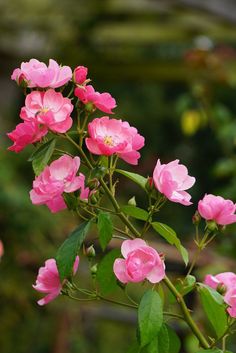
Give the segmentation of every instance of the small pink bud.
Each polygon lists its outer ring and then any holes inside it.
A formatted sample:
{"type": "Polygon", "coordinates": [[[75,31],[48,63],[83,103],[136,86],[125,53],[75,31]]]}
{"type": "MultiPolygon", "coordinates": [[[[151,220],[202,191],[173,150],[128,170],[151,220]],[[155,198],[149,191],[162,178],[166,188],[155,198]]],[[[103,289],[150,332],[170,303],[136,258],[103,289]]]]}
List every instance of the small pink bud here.
{"type": "Polygon", "coordinates": [[[79,66],[75,68],[73,75],[73,79],[74,83],[81,85],[84,84],[87,78],[88,69],[86,67],[82,66],[79,66]]]}

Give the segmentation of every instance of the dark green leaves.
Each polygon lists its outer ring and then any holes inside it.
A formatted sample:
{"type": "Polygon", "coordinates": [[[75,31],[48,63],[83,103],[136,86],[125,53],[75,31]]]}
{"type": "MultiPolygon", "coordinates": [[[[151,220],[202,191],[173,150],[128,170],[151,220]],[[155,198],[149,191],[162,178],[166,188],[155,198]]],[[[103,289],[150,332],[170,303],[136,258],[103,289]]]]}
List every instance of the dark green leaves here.
{"type": "Polygon", "coordinates": [[[147,179],[142,176],[138,174],[126,171],[120,169],[116,169],[116,173],[117,172],[125,176],[137,184],[142,188],[145,190],[146,190],[145,185],[146,187],[147,179]]]}
{"type": "Polygon", "coordinates": [[[96,276],[99,285],[100,291],[102,295],[107,295],[109,294],[117,288],[117,281],[113,271],[113,265],[116,258],[120,257],[120,250],[118,249],[114,249],[104,256],[100,263],[99,262],[97,273],[97,278],[96,276]]]}
{"type": "Polygon", "coordinates": [[[163,308],[162,301],[158,293],[149,289],[143,296],[139,305],[138,312],[138,322],[139,334],[140,346],[143,347],[153,341],[162,327],[163,319],[163,308]]]}
{"type": "Polygon", "coordinates": [[[144,349],[144,353],[169,353],[169,337],[167,328],[165,324],[163,324],[158,334],[154,339],[152,342],[147,345],[146,349],[144,349]]]}
{"type": "MultiPolygon", "coordinates": [[[[214,348],[212,349],[201,350],[196,353],[224,353],[223,351],[217,348],[214,348]]],[[[228,352],[224,352],[226,353],[228,352]]],[[[228,353],[230,353],[229,351],[228,353]]]]}
{"type": "Polygon", "coordinates": [[[153,229],[163,237],[169,244],[174,245],[175,245],[178,250],[180,253],[184,261],[185,265],[189,264],[188,263],[188,253],[187,251],[182,245],[174,230],[165,224],[158,222],[153,222],[152,225],[153,229]]]}
{"type": "Polygon", "coordinates": [[[36,175],[39,175],[43,170],[46,166],[52,155],[55,147],[56,141],[56,139],[52,139],[46,143],[42,145],[35,151],[33,153],[29,159],[29,161],[32,161],[32,166],[34,171],[36,175]]]}
{"type": "Polygon", "coordinates": [[[75,259],[81,246],[85,238],[90,226],[90,222],[84,222],[71,233],[58,250],[56,257],[56,260],[59,273],[61,281],[62,281],[66,278],[68,278],[72,275],[72,271],[75,259]]]}
{"type": "Polygon", "coordinates": [[[110,241],[112,239],[113,231],[113,225],[109,214],[104,212],[99,212],[98,217],[98,223],[97,223],[99,235],[99,241],[103,251],[104,251],[107,245],[110,241]]]}
{"type": "Polygon", "coordinates": [[[138,207],[130,205],[126,205],[121,207],[122,212],[123,212],[129,216],[130,216],[137,219],[145,221],[147,220],[149,215],[148,212],[138,207]]]}
{"type": "Polygon", "coordinates": [[[180,340],[176,333],[175,332],[170,326],[166,325],[168,331],[169,343],[169,352],[167,353],[178,353],[180,352],[181,344],[180,340]]]}
{"type": "Polygon", "coordinates": [[[217,292],[211,288],[205,285],[201,284],[199,287],[199,292],[203,308],[211,324],[215,331],[218,338],[222,336],[225,332],[227,329],[227,317],[225,305],[223,299],[223,297],[217,292]]]}

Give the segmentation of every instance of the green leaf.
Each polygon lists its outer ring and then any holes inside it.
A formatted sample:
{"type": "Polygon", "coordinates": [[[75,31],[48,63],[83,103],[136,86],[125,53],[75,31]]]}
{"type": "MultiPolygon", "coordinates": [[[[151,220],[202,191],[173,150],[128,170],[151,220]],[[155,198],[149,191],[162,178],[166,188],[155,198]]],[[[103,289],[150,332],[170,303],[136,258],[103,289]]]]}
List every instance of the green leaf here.
{"type": "Polygon", "coordinates": [[[56,141],[56,139],[51,139],[50,141],[43,145],[39,147],[39,149],[32,154],[29,160],[33,161],[32,162],[32,165],[34,172],[36,175],[37,176],[43,171],[51,157],[53,153],[55,147],[56,141]]]}
{"type": "Polygon", "coordinates": [[[188,254],[187,250],[183,247],[178,237],[177,236],[175,231],[167,225],[159,222],[153,222],[152,225],[153,229],[163,237],[169,244],[174,245],[175,245],[178,250],[180,253],[184,261],[185,265],[187,265],[189,260],[188,258],[188,254]]]}
{"type": "Polygon", "coordinates": [[[211,288],[203,284],[201,284],[198,289],[200,296],[203,308],[210,322],[216,333],[217,337],[218,338],[219,338],[224,334],[228,327],[227,322],[226,306],[224,303],[223,297],[217,292],[211,288]]]}
{"type": "Polygon", "coordinates": [[[109,214],[104,212],[99,212],[98,217],[98,223],[97,223],[99,235],[99,241],[103,251],[104,251],[106,247],[112,238],[113,232],[113,225],[109,214]]]}
{"type": "Polygon", "coordinates": [[[134,173],[119,169],[116,169],[116,173],[117,172],[125,176],[137,184],[142,188],[145,190],[146,190],[146,188],[147,178],[145,178],[142,176],[138,174],[134,173]]]}
{"type": "Polygon", "coordinates": [[[156,291],[148,290],[143,296],[140,302],[138,310],[138,320],[139,334],[140,346],[143,347],[151,342],[156,336],[160,330],[163,322],[163,306],[162,301],[159,295],[156,291]]]}
{"type": "Polygon", "coordinates": [[[73,231],[60,247],[57,252],[56,259],[56,261],[60,277],[61,282],[66,278],[70,277],[72,274],[73,267],[76,256],[86,236],[90,226],[90,220],[89,222],[85,222],[83,223],[73,231]]]}
{"type": "Polygon", "coordinates": [[[108,253],[108,254],[104,256],[100,263],[99,262],[97,273],[97,278],[96,276],[99,285],[100,291],[102,295],[107,295],[114,291],[118,286],[117,284],[117,280],[114,274],[113,269],[113,265],[116,258],[120,257],[120,250],[118,249],[113,249],[113,250],[108,253]]]}
{"type": "MultiPolygon", "coordinates": [[[[147,349],[144,349],[145,353],[169,353],[169,339],[168,330],[165,324],[163,324],[158,334],[151,343],[149,343],[145,348],[147,349]]],[[[142,353],[144,353],[143,350],[142,353]]]]}
{"type": "Polygon", "coordinates": [[[145,221],[147,220],[149,216],[148,212],[138,207],[130,205],[126,205],[121,207],[122,212],[123,212],[128,215],[134,218],[145,221]]]}
{"type": "Polygon", "coordinates": [[[181,344],[180,340],[176,333],[170,326],[166,325],[168,331],[169,343],[169,349],[168,353],[178,353],[180,352],[181,344]]]}
{"type": "MultiPolygon", "coordinates": [[[[217,348],[214,348],[212,349],[201,350],[197,352],[195,353],[224,353],[223,351],[217,348]]],[[[226,353],[228,352],[224,352],[226,353]]],[[[228,353],[230,353],[229,351],[228,353]]]]}

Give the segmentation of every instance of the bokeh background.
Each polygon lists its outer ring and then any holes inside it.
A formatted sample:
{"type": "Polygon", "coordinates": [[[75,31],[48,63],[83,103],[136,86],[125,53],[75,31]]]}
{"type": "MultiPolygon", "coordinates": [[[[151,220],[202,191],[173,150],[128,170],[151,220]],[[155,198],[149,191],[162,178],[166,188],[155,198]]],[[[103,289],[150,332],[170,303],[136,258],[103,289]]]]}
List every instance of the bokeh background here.
{"type": "MultiPolygon", "coordinates": [[[[236,98],[236,3],[232,0],[171,0],[14,0],[8,1],[0,0],[0,122],[1,126],[0,157],[0,237],[6,249],[0,264],[0,347],[1,353],[105,353],[125,351],[135,334],[135,314],[112,306],[101,304],[82,306],[62,298],[41,309],[36,303],[38,296],[32,288],[38,269],[47,258],[55,256],[56,250],[76,223],[76,219],[64,212],[53,216],[45,207],[32,207],[28,194],[34,177],[31,166],[27,159],[32,151],[31,146],[18,155],[6,150],[10,143],[5,133],[11,131],[19,121],[19,110],[25,100],[22,92],[10,78],[13,69],[33,57],[46,62],[50,57],[63,64],[72,66],[85,65],[98,91],[108,91],[116,98],[118,105],[115,116],[130,121],[146,138],[146,145],[142,152],[142,158],[136,171],[145,175],[151,175],[157,158],[167,162],[177,158],[187,165],[190,173],[198,179],[192,191],[194,206],[188,208],[178,205],[173,205],[162,212],[159,219],[173,227],[190,249],[194,248],[191,220],[198,200],[205,192],[218,194],[236,200],[236,98]]],[[[209,270],[215,273],[227,270],[235,271],[236,227],[230,226],[223,236],[217,238],[212,248],[204,253],[195,272],[200,281],[209,270]]],[[[174,324],[182,340],[181,353],[195,353],[196,343],[186,327],[174,324]]],[[[173,272],[185,273],[178,254],[165,247],[168,269],[173,272]]],[[[120,187],[125,201],[139,191],[121,178],[120,187]]],[[[232,338],[229,347],[231,351],[236,351],[236,340],[232,338]]],[[[197,308],[198,299],[190,297],[190,303],[197,308]]],[[[198,309],[199,322],[204,324],[204,319],[198,309]]],[[[139,206],[143,203],[142,194],[138,195],[139,206]]]]}

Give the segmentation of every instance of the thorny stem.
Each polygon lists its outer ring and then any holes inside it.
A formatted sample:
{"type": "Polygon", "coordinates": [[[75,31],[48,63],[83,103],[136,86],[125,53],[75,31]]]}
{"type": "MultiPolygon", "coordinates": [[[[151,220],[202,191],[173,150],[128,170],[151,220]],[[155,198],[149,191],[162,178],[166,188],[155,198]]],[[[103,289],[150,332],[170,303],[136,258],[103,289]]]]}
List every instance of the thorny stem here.
{"type": "Polygon", "coordinates": [[[202,347],[207,349],[211,347],[210,346],[208,342],[201,332],[196,324],[192,318],[188,309],[182,296],[168,278],[167,276],[166,276],[163,281],[175,297],[180,306],[181,309],[185,320],[191,329],[194,334],[198,339],[202,347]]]}

